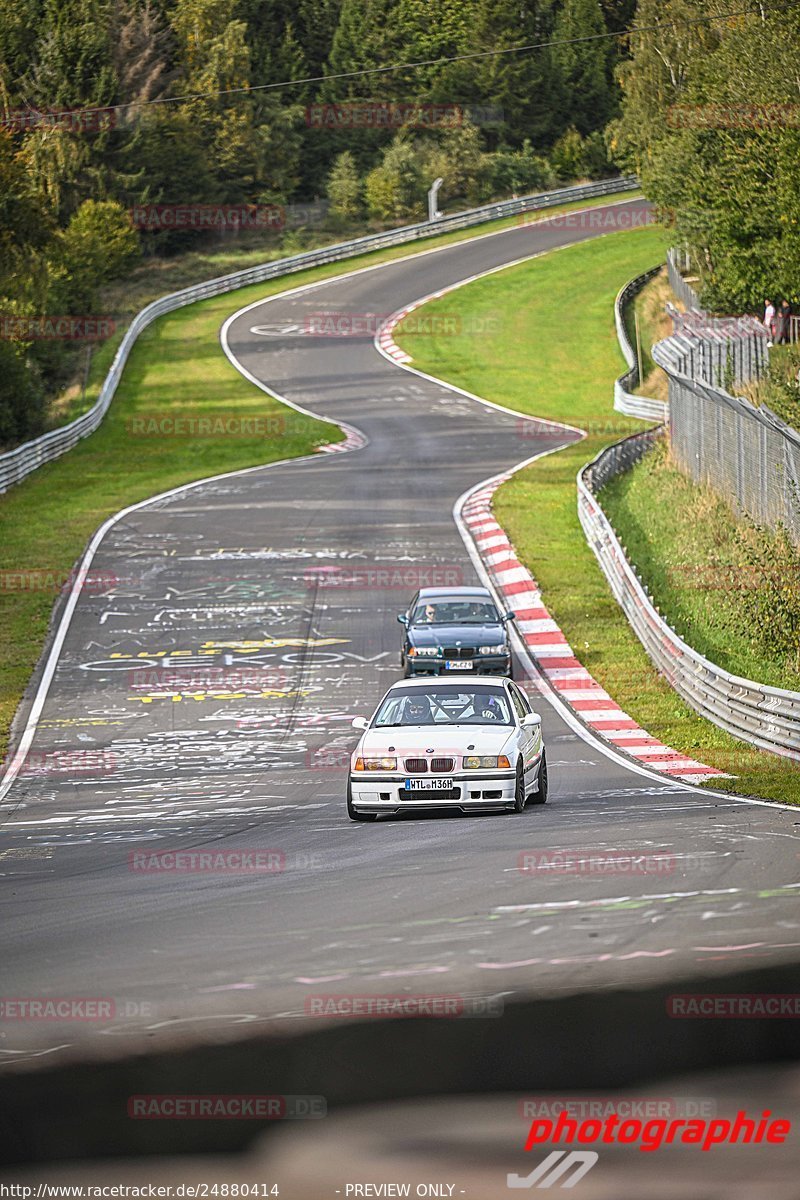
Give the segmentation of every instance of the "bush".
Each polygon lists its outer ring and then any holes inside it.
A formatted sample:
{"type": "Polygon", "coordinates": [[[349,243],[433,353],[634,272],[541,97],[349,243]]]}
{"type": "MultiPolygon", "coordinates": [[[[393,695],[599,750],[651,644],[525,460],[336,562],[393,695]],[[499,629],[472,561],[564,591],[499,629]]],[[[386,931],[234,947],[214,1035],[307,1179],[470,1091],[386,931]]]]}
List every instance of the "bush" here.
{"type": "Polygon", "coordinates": [[[365,188],[367,205],[370,215],[381,220],[406,220],[421,219],[424,213],[426,188],[419,160],[412,145],[398,138],[394,140],[384,153],[382,162],[368,174],[365,188]]]}
{"type": "Polygon", "coordinates": [[[755,404],[764,404],[769,408],[787,424],[800,431],[800,345],[795,344],[787,347],[774,347],[770,353],[769,367],[765,376],[753,387],[742,389],[755,404]]]}
{"type": "Polygon", "coordinates": [[[488,200],[492,194],[491,171],[491,158],[483,151],[480,131],[466,119],[460,124],[445,127],[438,135],[436,142],[421,149],[420,160],[426,191],[437,177],[441,177],[443,181],[439,199],[444,206],[459,201],[473,207],[488,200]]]}
{"type": "Polygon", "coordinates": [[[87,313],[93,311],[98,286],[123,274],[139,255],[139,238],[123,206],[119,202],[86,200],[71,219],[66,229],[58,234],[52,260],[54,282],[52,312],[87,313]]]}
{"type": "Polygon", "coordinates": [[[502,148],[490,156],[490,170],[493,194],[505,197],[512,194],[520,195],[550,188],[556,184],[556,176],[552,167],[545,158],[535,153],[529,139],[525,139],[521,149],[517,150],[502,148]]]}
{"type": "Polygon", "coordinates": [[[728,570],[728,585],[740,604],[740,612],[730,614],[730,623],[740,628],[749,628],[752,646],[784,661],[793,672],[800,670],[800,548],[794,545],[785,527],[781,526],[774,532],[743,518],[734,536],[740,553],[740,562],[728,570]]]}
{"type": "Polygon", "coordinates": [[[549,157],[551,165],[556,174],[558,181],[564,183],[578,179],[585,174],[585,151],[584,142],[577,130],[573,127],[567,130],[551,149],[549,157]]]}

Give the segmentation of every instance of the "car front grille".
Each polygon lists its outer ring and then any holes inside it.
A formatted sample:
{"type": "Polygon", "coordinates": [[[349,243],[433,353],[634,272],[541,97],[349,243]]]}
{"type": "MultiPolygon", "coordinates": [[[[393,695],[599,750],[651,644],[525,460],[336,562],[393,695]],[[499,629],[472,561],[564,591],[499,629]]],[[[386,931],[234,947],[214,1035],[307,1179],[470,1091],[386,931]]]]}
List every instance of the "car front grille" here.
{"type": "Polygon", "coordinates": [[[425,758],[411,758],[405,759],[404,764],[406,772],[416,774],[424,774],[429,771],[436,774],[447,774],[453,771],[455,766],[455,760],[451,757],[432,757],[430,762],[425,758]]]}
{"type": "Polygon", "coordinates": [[[428,764],[426,759],[422,758],[409,758],[405,760],[405,770],[410,773],[419,774],[427,773],[428,769],[428,764]]]}
{"type": "Polygon", "coordinates": [[[446,647],[443,648],[443,656],[448,659],[470,659],[474,657],[475,652],[474,647],[446,647]]]}

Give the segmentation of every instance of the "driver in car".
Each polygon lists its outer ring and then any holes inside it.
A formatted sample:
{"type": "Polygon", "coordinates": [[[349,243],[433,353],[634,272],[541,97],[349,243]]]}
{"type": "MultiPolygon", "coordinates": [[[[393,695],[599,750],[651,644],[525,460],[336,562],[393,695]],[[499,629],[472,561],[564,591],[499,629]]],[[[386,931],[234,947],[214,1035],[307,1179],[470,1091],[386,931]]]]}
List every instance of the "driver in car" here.
{"type": "Polygon", "coordinates": [[[479,694],[474,697],[474,714],[472,718],[473,721],[502,721],[502,713],[496,697],[487,694],[481,695],[479,694]]]}
{"type": "Polygon", "coordinates": [[[411,725],[432,724],[432,716],[430,703],[426,696],[417,697],[412,695],[406,702],[403,717],[403,724],[411,725]]]}

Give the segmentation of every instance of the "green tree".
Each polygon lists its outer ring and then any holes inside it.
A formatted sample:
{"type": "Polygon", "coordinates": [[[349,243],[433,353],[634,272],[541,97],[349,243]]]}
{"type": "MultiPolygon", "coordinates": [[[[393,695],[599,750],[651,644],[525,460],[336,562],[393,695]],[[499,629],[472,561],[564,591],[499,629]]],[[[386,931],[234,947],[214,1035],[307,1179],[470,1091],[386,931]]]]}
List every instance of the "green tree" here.
{"type": "MultiPolygon", "coordinates": [[[[497,131],[497,139],[519,145],[527,136],[537,148],[549,146],[568,124],[564,114],[565,94],[561,72],[549,47],[520,54],[509,53],[477,59],[474,63],[455,64],[449,73],[454,86],[461,86],[464,100],[500,107],[504,119],[497,131]]],[[[554,0],[477,0],[474,18],[471,23],[469,50],[479,53],[494,49],[504,50],[524,44],[545,42],[552,38],[554,25],[554,0]]]]}
{"type": "Polygon", "coordinates": [[[25,346],[18,343],[0,341],[0,448],[11,447],[42,432],[44,412],[44,390],[38,370],[27,358],[25,346]]]}
{"type": "Polygon", "coordinates": [[[113,103],[116,87],[107,11],[103,0],[46,0],[41,17],[41,34],[36,43],[34,59],[19,83],[19,94],[26,104],[41,109],[72,109],[113,103]]]}
{"type": "Polygon", "coordinates": [[[331,205],[331,213],[345,221],[351,221],[358,218],[363,209],[363,185],[352,153],[345,151],[337,157],[328,180],[327,195],[331,205]]]}
{"type": "Polygon", "coordinates": [[[7,296],[18,293],[21,282],[32,272],[34,259],[47,244],[53,233],[53,221],[28,171],[25,156],[16,150],[8,133],[0,130],[0,293],[7,296]]]}
{"type": "MultiPolygon", "coordinates": [[[[766,295],[786,294],[791,301],[800,297],[800,191],[796,167],[800,146],[796,116],[800,94],[796,67],[800,52],[800,15],[793,9],[781,14],[753,3],[751,13],[712,27],[662,30],[651,39],[636,37],[631,61],[620,69],[624,98],[622,116],[609,130],[609,142],[617,160],[638,170],[647,194],[671,219],[674,240],[687,246],[700,277],[702,302],[720,311],[757,311],[766,295]]],[[[638,19],[643,22],[658,14],[665,22],[687,13],[682,0],[669,0],[666,11],[653,0],[642,0],[638,19]]]]}
{"type": "Polygon", "coordinates": [[[606,26],[599,0],[564,0],[555,23],[555,38],[559,43],[553,48],[554,60],[560,71],[566,94],[566,110],[570,123],[583,135],[602,128],[612,116],[617,105],[616,87],[612,77],[612,44],[600,35],[606,34],[606,26]],[[584,38],[596,39],[589,41],[579,41],[584,38]]]}

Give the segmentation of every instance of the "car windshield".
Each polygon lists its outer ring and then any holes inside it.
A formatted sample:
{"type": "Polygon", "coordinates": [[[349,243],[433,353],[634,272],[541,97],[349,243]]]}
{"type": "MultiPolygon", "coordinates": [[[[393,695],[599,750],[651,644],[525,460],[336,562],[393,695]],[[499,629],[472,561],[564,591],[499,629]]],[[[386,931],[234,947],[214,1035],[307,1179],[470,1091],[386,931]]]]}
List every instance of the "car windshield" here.
{"type": "Polygon", "coordinates": [[[462,690],[434,686],[429,689],[420,688],[392,691],[384,700],[373,722],[373,727],[430,725],[443,726],[459,724],[496,725],[512,725],[513,720],[507,696],[501,689],[469,692],[462,690]]]}
{"type": "Polygon", "coordinates": [[[434,599],[417,605],[412,616],[411,624],[438,625],[497,624],[500,619],[494,604],[489,601],[458,599],[438,600],[434,599]]]}

